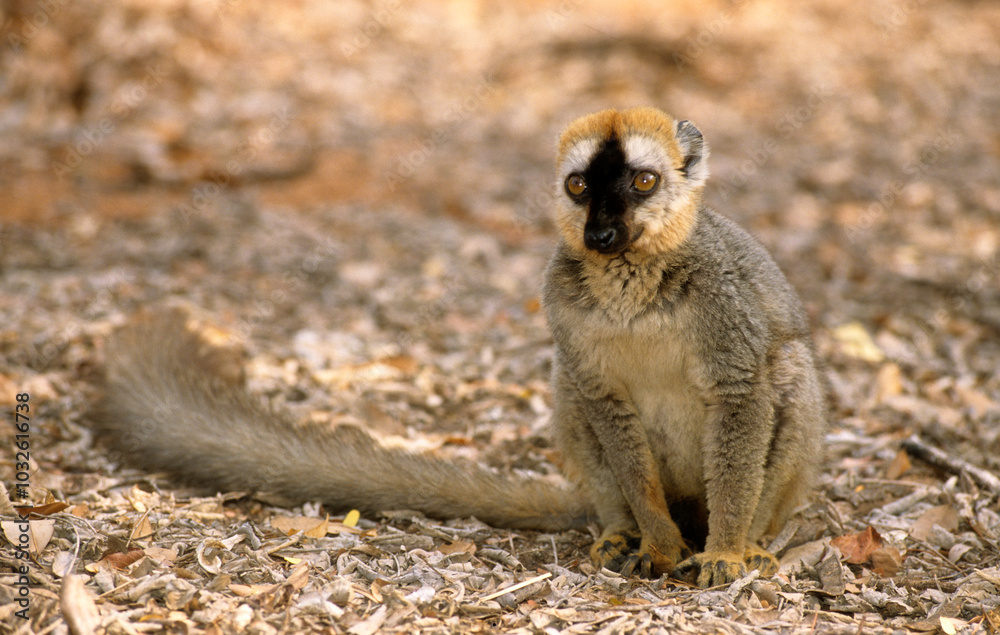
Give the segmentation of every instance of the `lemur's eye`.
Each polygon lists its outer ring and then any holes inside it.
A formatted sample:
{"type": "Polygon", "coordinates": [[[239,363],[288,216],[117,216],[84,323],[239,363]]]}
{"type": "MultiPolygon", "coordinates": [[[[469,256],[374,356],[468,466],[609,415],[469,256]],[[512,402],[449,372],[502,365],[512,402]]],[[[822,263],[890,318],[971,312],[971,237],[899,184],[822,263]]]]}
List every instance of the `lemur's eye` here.
{"type": "Polygon", "coordinates": [[[583,194],[586,190],[586,180],[579,174],[572,174],[565,180],[565,190],[572,196],[577,197],[583,194]]]}
{"type": "Polygon", "coordinates": [[[634,178],[632,182],[632,187],[639,192],[646,193],[652,191],[658,183],[658,177],[655,173],[648,171],[640,171],[634,178]]]}

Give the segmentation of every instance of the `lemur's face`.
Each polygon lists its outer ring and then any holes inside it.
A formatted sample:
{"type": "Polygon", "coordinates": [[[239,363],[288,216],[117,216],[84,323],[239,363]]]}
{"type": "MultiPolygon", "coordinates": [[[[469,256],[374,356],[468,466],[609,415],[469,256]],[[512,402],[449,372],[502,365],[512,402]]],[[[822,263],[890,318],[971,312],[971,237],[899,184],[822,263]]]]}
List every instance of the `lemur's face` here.
{"type": "Polygon", "coordinates": [[[612,256],[627,251],[652,251],[672,247],[664,244],[665,234],[674,234],[683,229],[685,238],[690,225],[689,210],[704,181],[704,151],[700,133],[688,122],[675,123],[668,115],[652,109],[634,109],[621,112],[603,111],[578,120],[570,125],[561,137],[558,167],[557,198],[559,204],[557,223],[568,245],[586,252],[612,256]]]}

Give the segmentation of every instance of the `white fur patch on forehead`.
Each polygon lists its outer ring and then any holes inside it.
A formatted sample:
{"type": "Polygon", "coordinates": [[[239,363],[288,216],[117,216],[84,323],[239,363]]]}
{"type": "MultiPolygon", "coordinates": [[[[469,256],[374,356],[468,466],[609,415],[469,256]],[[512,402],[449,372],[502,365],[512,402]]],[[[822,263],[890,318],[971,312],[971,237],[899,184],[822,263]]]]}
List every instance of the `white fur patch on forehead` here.
{"type": "Polygon", "coordinates": [[[665,148],[661,139],[641,134],[629,134],[624,139],[623,146],[627,164],[636,169],[644,168],[658,171],[674,167],[672,159],[665,148]]]}
{"type": "Polygon", "coordinates": [[[574,172],[583,172],[588,166],[595,154],[602,140],[595,137],[589,137],[580,140],[569,146],[565,152],[559,167],[559,172],[561,176],[565,176],[574,172]]]}

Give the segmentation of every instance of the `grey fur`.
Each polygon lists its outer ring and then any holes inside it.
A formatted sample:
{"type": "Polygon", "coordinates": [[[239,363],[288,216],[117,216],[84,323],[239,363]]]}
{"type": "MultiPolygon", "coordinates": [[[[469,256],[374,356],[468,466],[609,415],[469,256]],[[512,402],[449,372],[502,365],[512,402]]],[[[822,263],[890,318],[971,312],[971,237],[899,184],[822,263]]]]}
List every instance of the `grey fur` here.
{"type": "MultiPolygon", "coordinates": [[[[799,299],[765,249],[736,224],[696,203],[696,220],[685,241],[661,253],[632,248],[611,256],[580,249],[573,236],[564,236],[546,270],[543,298],[556,349],[553,381],[556,441],[565,455],[569,477],[582,485],[596,507],[604,532],[591,551],[596,563],[630,572],[644,557],[653,573],[669,572],[705,535],[682,535],[678,525],[697,528],[707,515],[706,555],[696,556],[678,569],[725,569],[725,573],[700,575],[701,585],[723,583],[743,571],[736,559],[770,557],[752,546],[764,533],[777,531],[809,491],[817,470],[827,413],[823,385],[817,370],[809,330],[799,299]],[[625,543],[638,533],[642,543],[623,552],[625,543]],[[673,518],[669,509],[684,509],[685,517],[673,518]]],[[[678,144],[689,153],[675,171],[696,167],[699,174],[706,171],[701,133],[686,121],[676,127],[678,144]]],[[[682,215],[668,203],[661,214],[682,215]]]]}
{"type": "Polygon", "coordinates": [[[558,530],[585,525],[591,514],[590,505],[564,482],[517,474],[503,474],[472,462],[448,460],[428,453],[417,453],[382,440],[360,427],[345,424],[333,428],[295,424],[288,414],[268,407],[245,391],[232,370],[232,361],[187,326],[187,315],[175,310],[135,320],[108,339],[101,408],[92,419],[112,450],[120,452],[128,462],[148,470],[165,472],[184,482],[217,491],[256,490],[279,495],[292,503],[321,500],[335,512],[356,508],[369,515],[384,510],[413,509],[438,518],[474,517],[497,526],[558,530]]]}

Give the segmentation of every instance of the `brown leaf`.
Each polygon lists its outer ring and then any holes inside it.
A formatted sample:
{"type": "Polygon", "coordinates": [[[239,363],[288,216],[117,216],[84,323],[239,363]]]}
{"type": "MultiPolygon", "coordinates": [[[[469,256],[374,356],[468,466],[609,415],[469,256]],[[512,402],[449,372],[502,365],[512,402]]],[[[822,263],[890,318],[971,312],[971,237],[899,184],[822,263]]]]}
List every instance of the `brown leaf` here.
{"type": "Polygon", "coordinates": [[[155,530],[148,518],[148,514],[144,514],[134,526],[130,538],[134,540],[145,538],[152,536],[155,530]]]}
{"type": "MultiPolygon", "coordinates": [[[[288,535],[292,535],[298,532],[309,532],[329,521],[312,517],[298,517],[276,516],[271,519],[271,526],[288,535]]],[[[324,527],[324,536],[326,531],[324,527]]]]}
{"type": "Polygon", "coordinates": [[[300,590],[305,586],[308,581],[309,564],[304,562],[295,567],[289,575],[283,584],[285,584],[296,590],[300,590]]]}
{"type": "Polygon", "coordinates": [[[895,480],[907,472],[913,466],[906,451],[904,450],[899,450],[887,468],[885,474],[885,478],[891,480],[895,480]]]}
{"type": "Polygon", "coordinates": [[[937,525],[950,532],[956,532],[959,520],[957,511],[950,505],[945,504],[931,508],[924,512],[912,525],[909,533],[912,538],[922,541],[927,539],[933,526],[937,525]]]}
{"type": "Polygon", "coordinates": [[[121,570],[127,569],[132,564],[136,562],[144,556],[144,551],[140,548],[135,548],[128,550],[130,551],[110,553],[100,560],[109,564],[115,568],[121,570]]]}
{"type": "Polygon", "coordinates": [[[382,358],[378,361],[401,371],[407,375],[413,375],[419,368],[419,363],[413,357],[406,355],[396,355],[382,358]]]}
{"type": "Polygon", "coordinates": [[[155,561],[164,564],[172,563],[179,556],[178,552],[173,549],[167,549],[153,546],[145,548],[145,554],[155,561]]]}
{"type": "Polygon", "coordinates": [[[830,544],[839,549],[847,562],[855,564],[862,564],[870,562],[871,554],[877,549],[883,546],[883,539],[873,527],[869,526],[865,531],[855,534],[846,534],[832,539],[830,544]]]}
{"type": "Polygon", "coordinates": [[[874,399],[876,404],[882,404],[890,397],[896,396],[903,393],[902,374],[900,367],[896,364],[891,362],[881,366],[878,371],[875,378],[875,394],[874,399]]]}
{"type": "Polygon", "coordinates": [[[890,546],[886,545],[872,552],[871,557],[872,570],[877,574],[883,577],[890,577],[896,575],[901,568],[903,558],[898,550],[890,546]]]}
{"type": "Polygon", "coordinates": [[[458,540],[443,546],[437,550],[444,555],[448,555],[456,553],[462,553],[475,554],[476,550],[476,545],[473,541],[458,540]]]}
{"type": "Polygon", "coordinates": [[[37,516],[48,516],[62,511],[71,506],[67,503],[63,502],[49,502],[41,505],[26,507],[14,506],[18,513],[22,515],[33,514],[37,516]]]}
{"type": "Polygon", "coordinates": [[[314,527],[304,530],[304,536],[312,538],[323,538],[327,533],[329,525],[329,518],[328,516],[317,523],[314,527]]]}
{"type": "Polygon", "coordinates": [[[450,446],[469,447],[475,445],[472,439],[464,436],[454,435],[447,435],[442,440],[442,446],[450,446]]]}
{"type": "Polygon", "coordinates": [[[90,514],[90,506],[86,503],[82,503],[72,507],[70,510],[70,514],[79,518],[89,518],[90,514]]]}

